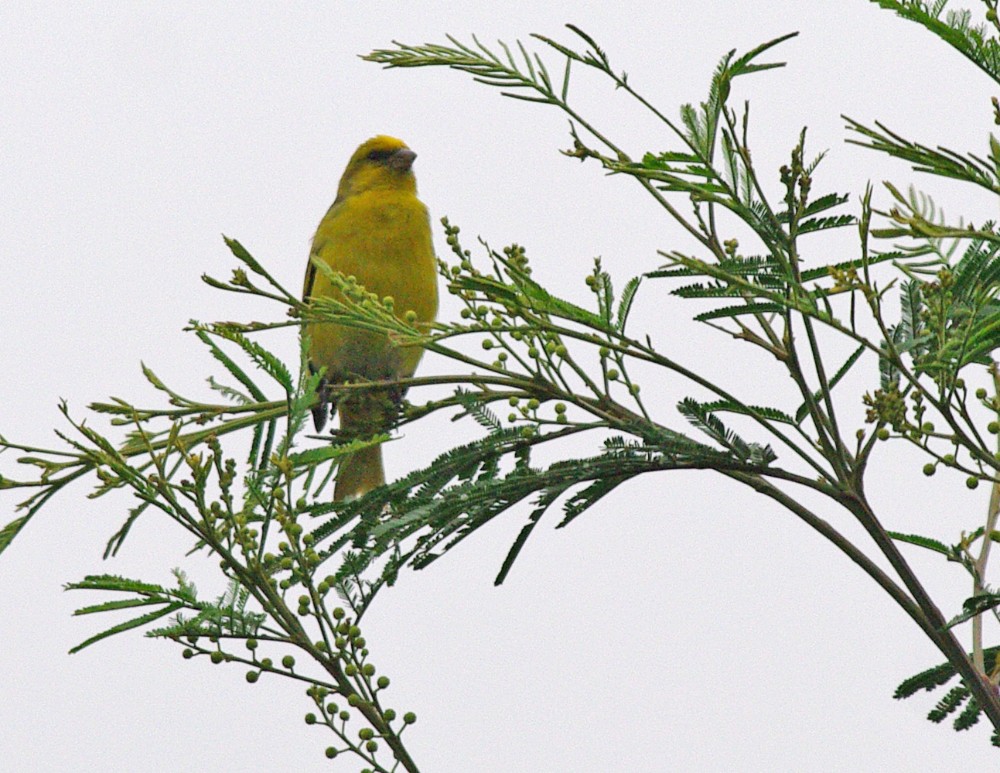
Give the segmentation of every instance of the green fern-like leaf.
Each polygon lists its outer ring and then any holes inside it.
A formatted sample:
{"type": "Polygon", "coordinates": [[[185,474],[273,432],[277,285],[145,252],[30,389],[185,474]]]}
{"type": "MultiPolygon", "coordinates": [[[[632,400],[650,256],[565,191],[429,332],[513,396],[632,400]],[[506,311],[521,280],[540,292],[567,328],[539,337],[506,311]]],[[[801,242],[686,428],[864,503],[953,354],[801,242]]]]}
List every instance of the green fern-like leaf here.
{"type": "Polygon", "coordinates": [[[956,686],[949,691],[936,705],[928,714],[927,718],[932,722],[937,723],[941,723],[950,715],[959,709],[964,702],[968,699],[970,694],[968,689],[963,686],[956,686]]]}

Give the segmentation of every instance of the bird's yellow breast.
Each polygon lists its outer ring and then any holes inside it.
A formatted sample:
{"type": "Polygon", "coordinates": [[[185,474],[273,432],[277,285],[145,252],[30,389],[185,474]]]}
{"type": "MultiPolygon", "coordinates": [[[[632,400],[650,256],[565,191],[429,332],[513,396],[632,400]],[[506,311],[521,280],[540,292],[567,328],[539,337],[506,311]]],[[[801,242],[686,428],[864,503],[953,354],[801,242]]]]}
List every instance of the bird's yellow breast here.
{"type": "MultiPolygon", "coordinates": [[[[313,241],[312,253],[334,270],[356,278],[358,283],[381,298],[392,297],[397,315],[403,317],[411,309],[419,322],[432,322],[437,310],[436,270],[428,212],[413,192],[388,189],[376,189],[346,197],[334,204],[320,223],[313,241]]],[[[373,380],[403,378],[412,375],[423,351],[416,347],[398,348],[391,345],[386,336],[329,323],[315,323],[308,326],[311,343],[310,359],[317,365],[326,366],[328,379],[343,380],[360,377],[373,380]]],[[[307,294],[314,297],[335,297],[340,294],[323,273],[313,272],[307,294]]]]}

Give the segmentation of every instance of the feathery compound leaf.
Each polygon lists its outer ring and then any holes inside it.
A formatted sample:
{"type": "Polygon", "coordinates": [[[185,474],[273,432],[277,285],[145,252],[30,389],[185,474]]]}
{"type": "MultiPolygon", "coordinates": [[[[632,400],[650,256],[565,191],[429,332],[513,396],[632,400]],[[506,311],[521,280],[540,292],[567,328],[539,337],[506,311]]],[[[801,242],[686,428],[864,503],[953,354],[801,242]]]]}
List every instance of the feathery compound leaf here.
{"type": "Polygon", "coordinates": [[[693,318],[697,321],[703,322],[723,318],[732,318],[749,315],[777,313],[783,311],[783,307],[775,303],[747,303],[743,305],[725,307],[698,314],[693,318]]]}
{"type": "Polygon", "coordinates": [[[74,654],[102,640],[118,634],[144,626],[156,620],[182,609],[184,605],[177,602],[169,602],[165,601],[156,603],[165,603],[163,608],[111,627],[85,640],[69,650],[69,654],[74,654]]]}
{"type": "Polygon", "coordinates": [[[766,406],[745,405],[727,400],[720,400],[702,404],[703,409],[710,412],[723,412],[739,414],[791,425],[797,425],[802,419],[796,419],[778,409],[766,406]]]}
{"type": "MultiPolygon", "coordinates": [[[[850,370],[867,348],[862,344],[854,351],[840,367],[829,381],[828,386],[830,392],[850,370]]],[[[809,406],[808,402],[803,402],[796,411],[795,416],[795,422],[798,423],[804,420],[809,411],[809,406]]],[[[817,391],[812,396],[813,401],[819,401],[822,397],[822,391],[817,391]]]]}
{"type": "Polygon", "coordinates": [[[213,357],[222,364],[230,374],[243,384],[254,398],[259,401],[266,401],[266,396],[255,383],[212,339],[208,332],[203,329],[197,328],[198,323],[192,319],[191,324],[196,327],[195,334],[209,349],[213,357]]]}
{"type": "Polygon", "coordinates": [[[618,307],[615,326],[618,332],[623,333],[637,292],[643,277],[638,276],[630,279],[626,284],[622,292],[618,307]]]}
{"type": "Polygon", "coordinates": [[[963,612],[949,620],[946,627],[951,628],[962,623],[966,622],[983,613],[995,608],[1000,607],[1000,594],[984,592],[963,600],[963,612]]]}
{"type": "Polygon", "coordinates": [[[995,82],[1000,83],[1000,46],[995,38],[989,33],[984,25],[971,25],[971,13],[967,10],[949,12],[943,20],[941,14],[947,4],[947,0],[936,0],[930,9],[922,0],[873,0],[882,8],[894,11],[901,17],[918,23],[939,37],[964,55],[992,78],[995,82]]]}
{"type": "MultiPolygon", "coordinates": [[[[916,280],[911,280],[903,284],[901,291],[901,324],[906,340],[916,342],[923,333],[920,315],[923,305],[921,283],[916,280]]],[[[927,348],[916,343],[911,350],[917,356],[927,348]]]]}
{"type": "Polygon", "coordinates": [[[26,515],[15,519],[7,523],[0,531],[0,555],[5,550],[30,519],[30,516],[26,515]]]}
{"type": "Polygon", "coordinates": [[[966,181],[980,186],[995,193],[1000,193],[1000,184],[992,167],[981,159],[971,155],[964,157],[945,148],[934,149],[905,139],[878,122],[874,123],[877,129],[869,128],[846,116],[842,116],[847,123],[847,129],[863,136],[862,140],[848,139],[849,143],[876,150],[909,162],[915,171],[966,181]]]}
{"type": "Polygon", "coordinates": [[[294,380],[285,365],[274,355],[259,344],[237,331],[220,325],[213,325],[211,333],[237,344],[258,367],[270,376],[282,386],[287,393],[291,393],[295,390],[294,380]]]}
{"type": "MultiPolygon", "coordinates": [[[[947,662],[926,670],[903,681],[895,690],[893,696],[896,700],[909,698],[921,691],[932,691],[946,684],[958,674],[952,664],[947,662]]],[[[953,712],[969,693],[963,684],[951,689],[939,705],[928,717],[931,721],[940,722],[953,712]],[[957,701],[956,706],[951,705],[957,701]]],[[[985,671],[990,674],[995,669],[1000,647],[990,647],[983,651],[985,671]]]]}
{"type": "Polygon", "coordinates": [[[774,461],[774,454],[770,450],[745,441],[734,432],[727,429],[718,417],[706,409],[704,405],[692,398],[685,398],[677,406],[680,413],[685,416],[692,425],[700,429],[733,454],[741,461],[749,462],[760,460],[774,461]]]}
{"type": "Polygon", "coordinates": [[[963,686],[955,686],[936,705],[934,709],[928,714],[927,719],[935,723],[939,723],[945,720],[948,716],[956,711],[966,700],[969,696],[969,692],[967,688],[963,686]]]}
{"type": "Polygon", "coordinates": [[[953,723],[953,728],[957,731],[968,730],[978,722],[982,711],[975,698],[971,697],[965,708],[953,723]]]}
{"type": "Polygon", "coordinates": [[[543,491],[539,496],[536,508],[530,514],[527,523],[522,528],[508,552],[494,581],[494,585],[499,586],[504,582],[522,548],[542,516],[560,495],[573,486],[572,481],[559,486],[555,486],[543,491]]]}
{"type": "Polygon", "coordinates": [[[799,234],[802,235],[812,232],[827,230],[856,225],[857,221],[853,215],[840,215],[836,216],[821,218],[813,218],[799,222],[797,229],[799,234]]]}
{"type": "Polygon", "coordinates": [[[950,558],[954,556],[955,551],[949,546],[937,540],[919,535],[905,534],[893,531],[887,531],[888,536],[897,541],[902,542],[924,548],[943,555],[950,558]]]}

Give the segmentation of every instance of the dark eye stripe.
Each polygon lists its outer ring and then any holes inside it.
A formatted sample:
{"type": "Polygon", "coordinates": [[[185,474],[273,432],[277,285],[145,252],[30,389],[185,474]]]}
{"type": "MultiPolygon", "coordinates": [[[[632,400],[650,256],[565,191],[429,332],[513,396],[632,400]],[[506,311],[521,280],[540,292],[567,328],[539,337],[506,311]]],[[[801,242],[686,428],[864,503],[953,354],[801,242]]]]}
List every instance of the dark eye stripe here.
{"type": "Polygon", "coordinates": [[[393,153],[393,151],[387,150],[372,150],[367,156],[368,159],[375,162],[385,162],[393,153]]]}

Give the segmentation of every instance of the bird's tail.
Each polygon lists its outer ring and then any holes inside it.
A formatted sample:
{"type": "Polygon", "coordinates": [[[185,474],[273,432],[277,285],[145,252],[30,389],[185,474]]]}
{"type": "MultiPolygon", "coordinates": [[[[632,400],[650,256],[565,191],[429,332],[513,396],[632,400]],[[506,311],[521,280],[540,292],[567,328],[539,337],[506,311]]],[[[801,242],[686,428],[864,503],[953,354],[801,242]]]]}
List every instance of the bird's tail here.
{"type": "MultiPolygon", "coordinates": [[[[398,408],[397,402],[387,390],[379,389],[363,393],[341,401],[339,405],[341,432],[345,439],[365,439],[390,430],[394,423],[398,408]]],[[[357,498],[385,483],[381,444],[361,449],[343,458],[339,466],[334,494],[335,501],[357,498]]]]}
{"type": "Polygon", "coordinates": [[[359,450],[342,459],[339,466],[335,487],[334,497],[335,501],[355,499],[385,483],[385,478],[381,447],[377,445],[359,450]]]}

